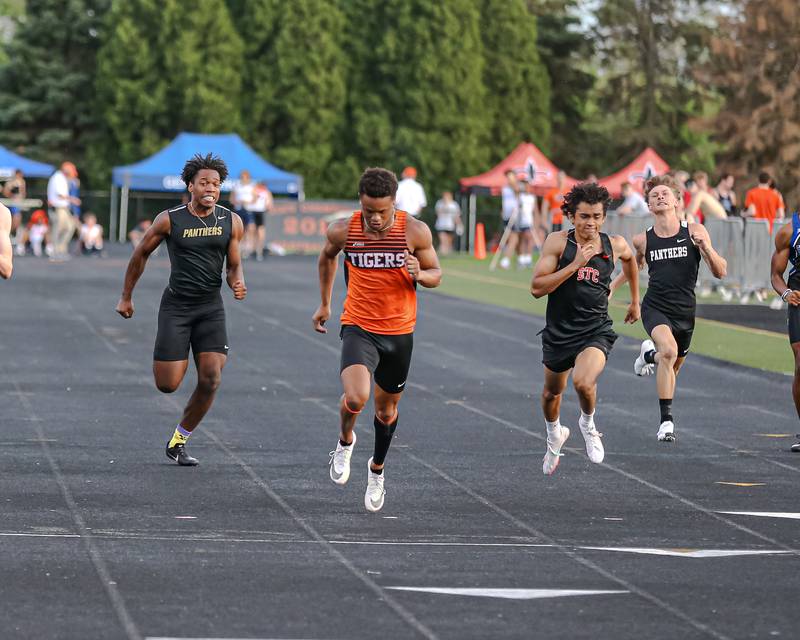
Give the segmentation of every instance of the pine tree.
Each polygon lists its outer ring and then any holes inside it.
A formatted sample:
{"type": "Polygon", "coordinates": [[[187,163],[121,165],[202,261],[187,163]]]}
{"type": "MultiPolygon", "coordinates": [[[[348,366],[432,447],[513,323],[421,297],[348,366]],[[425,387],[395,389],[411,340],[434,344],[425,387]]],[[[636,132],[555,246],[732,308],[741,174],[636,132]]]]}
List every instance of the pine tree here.
{"type": "Polygon", "coordinates": [[[524,0],[483,0],[481,17],[484,64],[483,83],[486,90],[486,105],[490,112],[491,121],[490,136],[491,162],[499,161],[522,140],[531,140],[546,152],[549,148],[550,120],[550,83],[546,69],[540,60],[537,45],[537,18],[526,6],[524,0]]]}
{"type": "Polygon", "coordinates": [[[98,101],[106,134],[101,155],[109,166],[134,162],[155,152],[169,142],[174,132],[168,129],[169,107],[166,99],[169,80],[162,71],[163,59],[161,51],[154,45],[153,34],[158,34],[165,0],[119,0],[115,0],[106,18],[106,35],[104,43],[98,54],[96,88],[98,101]]]}
{"type": "Polygon", "coordinates": [[[486,92],[482,83],[483,61],[479,30],[480,14],[473,0],[452,0],[446,3],[432,3],[421,0],[360,1],[358,20],[348,19],[347,43],[352,46],[354,67],[348,77],[348,114],[351,156],[361,165],[378,164],[398,170],[408,163],[417,167],[430,195],[444,188],[452,188],[458,178],[486,168],[488,159],[486,143],[491,122],[485,103],[486,92]]]}
{"type": "Polygon", "coordinates": [[[254,146],[279,165],[304,175],[307,194],[314,196],[335,194],[341,188],[331,181],[329,170],[333,158],[337,129],[343,116],[345,100],[344,57],[340,44],[344,17],[336,6],[325,0],[295,0],[280,7],[273,2],[263,1],[254,4],[253,20],[247,28],[248,63],[246,76],[249,89],[246,104],[248,130],[254,135],[254,146]]]}
{"type": "Polygon", "coordinates": [[[96,126],[97,119],[94,94],[95,59],[99,45],[98,35],[109,4],[107,0],[72,0],[67,3],[56,0],[31,0],[27,3],[25,19],[17,22],[13,38],[6,48],[7,60],[0,68],[0,143],[40,159],[58,162],[67,158],[80,163],[96,126]]]}
{"type": "Polygon", "coordinates": [[[800,74],[800,7],[795,0],[745,0],[741,18],[728,21],[720,32],[727,35],[716,40],[713,45],[714,57],[709,69],[708,80],[716,84],[725,97],[725,104],[716,121],[717,136],[726,146],[723,156],[723,168],[750,179],[751,184],[762,169],[773,174],[786,201],[788,211],[794,210],[800,201],[800,74]]]}
{"type": "Polygon", "coordinates": [[[244,46],[241,38],[234,28],[230,14],[224,0],[196,0],[188,11],[184,2],[176,1],[167,3],[162,10],[162,25],[158,41],[163,57],[163,73],[168,80],[167,101],[169,108],[169,129],[175,132],[192,131],[207,133],[238,132],[242,130],[241,108],[242,94],[242,72],[244,61],[244,46]]]}

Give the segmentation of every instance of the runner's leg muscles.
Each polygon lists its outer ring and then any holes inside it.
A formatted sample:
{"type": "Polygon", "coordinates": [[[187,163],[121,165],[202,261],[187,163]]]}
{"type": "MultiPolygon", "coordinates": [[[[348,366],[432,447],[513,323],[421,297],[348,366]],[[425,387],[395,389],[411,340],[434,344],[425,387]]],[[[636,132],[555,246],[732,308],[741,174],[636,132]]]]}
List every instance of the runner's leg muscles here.
{"type": "Polygon", "coordinates": [[[212,404],[221,381],[221,373],[227,359],[225,354],[213,352],[203,352],[195,355],[195,362],[198,376],[197,385],[184,410],[180,425],[189,432],[195,429],[210,408],[212,404]]]}
{"type": "Polygon", "coordinates": [[[369,398],[371,382],[371,375],[369,370],[366,366],[359,364],[347,366],[341,373],[341,379],[344,392],[340,400],[340,440],[344,443],[352,443],[352,431],[355,425],[357,416],[363,409],[369,398]]]}
{"type": "Polygon", "coordinates": [[[596,347],[588,347],[577,356],[573,373],[573,385],[577,393],[581,410],[588,415],[593,414],[596,406],[596,393],[597,381],[606,364],[606,357],[603,351],[596,347]]]}

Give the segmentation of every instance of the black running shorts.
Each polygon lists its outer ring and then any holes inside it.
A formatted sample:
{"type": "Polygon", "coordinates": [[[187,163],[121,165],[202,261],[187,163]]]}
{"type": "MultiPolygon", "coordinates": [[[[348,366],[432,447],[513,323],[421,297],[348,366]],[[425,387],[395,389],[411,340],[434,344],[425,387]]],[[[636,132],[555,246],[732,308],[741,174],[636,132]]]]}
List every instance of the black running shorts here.
{"type": "Polygon", "coordinates": [[[551,344],[543,337],[542,343],[543,355],[543,365],[555,373],[562,373],[573,368],[578,355],[587,348],[594,347],[602,351],[607,358],[618,336],[613,330],[605,329],[604,330],[585,339],[568,344],[551,344]]]}
{"type": "Polygon", "coordinates": [[[413,349],[413,333],[398,335],[388,335],[371,333],[353,325],[343,325],[340,334],[342,345],[340,372],[350,366],[358,364],[364,365],[373,374],[375,382],[385,392],[395,394],[404,391],[413,349]]]}
{"type": "Polygon", "coordinates": [[[689,351],[695,324],[695,319],[694,314],[689,315],[673,316],[668,315],[661,311],[653,308],[645,299],[641,306],[641,320],[648,334],[652,336],[652,332],[655,327],[661,325],[666,325],[670,328],[677,345],[678,353],[678,357],[684,358],[689,351]]]}
{"type": "Polygon", "coordinates": [[[220,295],[200,301],[192,301],[174,295],[168,286],[162,296],[158,317],[158,331],[156,339],[153,358],[158,361],[178,361],[188,359],[190,345],[193,355],[205,352],[228,353],[228,344],[224,306],[220,295]]]}
{"type": "Polygon", "coordinates": [[[800,307],[788,305],[788,330],[790,343],[800,342],[800,307]]]}

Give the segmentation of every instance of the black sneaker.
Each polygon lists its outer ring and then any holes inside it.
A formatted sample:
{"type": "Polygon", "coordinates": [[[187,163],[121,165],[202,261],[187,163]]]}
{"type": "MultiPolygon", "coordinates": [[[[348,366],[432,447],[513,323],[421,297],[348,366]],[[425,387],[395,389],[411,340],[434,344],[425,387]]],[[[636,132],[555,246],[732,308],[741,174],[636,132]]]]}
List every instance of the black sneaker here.
{"type": "MultiPolygon", "coordinates": [[[[790,451],[796,453],[800,453],[800,442],[797,442],[791,446],[790,451]]],[[[797,437],[800,438],[800,434],[798,434],[797,437]]]]}
{"type": "Polygon", "coordinates": [[[185,450],[185,444],[177,444],[173,447],[169,447],[169,442],[166,448],[166,454],[169,459],[174,461],[181,466],[196,466],[200,463],[197,459],[189,455],[185,450]]]}

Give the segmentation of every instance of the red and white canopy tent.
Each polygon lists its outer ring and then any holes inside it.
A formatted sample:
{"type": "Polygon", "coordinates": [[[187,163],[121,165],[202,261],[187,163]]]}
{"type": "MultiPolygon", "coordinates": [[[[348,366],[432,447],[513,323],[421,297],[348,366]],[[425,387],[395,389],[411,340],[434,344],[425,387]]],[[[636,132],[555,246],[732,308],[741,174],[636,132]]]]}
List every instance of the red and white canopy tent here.
{"type": "MultiPolygon", "coordinates": [[[[476,209],[476,195],[480,193],[486,193],[497,196],[506,182],[505,174],[509,169],[518,174],[524,173],[533,184],[535,193],[541,196],[557,186],[557,175],[560,170],[533,143],[525,142],[519,144],[508,156],[487,172],[478,175],[460,179],[461,192],[468,197],[468,247],[474,246],[475,228],[477,218],[476,209]]],[[[570,187],[578,181],[568,176],[565,179],[565,186],[570,187]]]]}
{"type": "Polygon", "coordinates": [[[628,165],[616,173],[598,180],[599,184],[606,187],[612,197],[619,197],[621,193],[621,185],[626,182],[630,183],[639,193],[643,192],[644,184],[650,177],[663,174],[669,171],[670,167],[653,148],[648,147],[628,165]]]}

